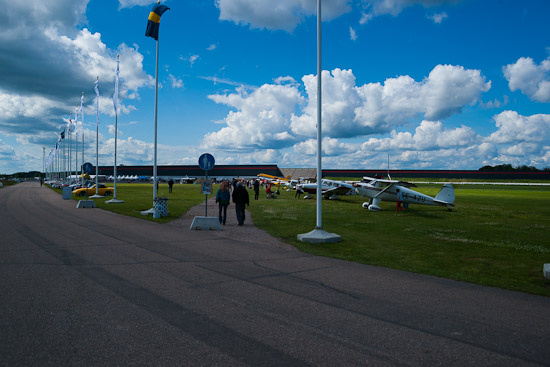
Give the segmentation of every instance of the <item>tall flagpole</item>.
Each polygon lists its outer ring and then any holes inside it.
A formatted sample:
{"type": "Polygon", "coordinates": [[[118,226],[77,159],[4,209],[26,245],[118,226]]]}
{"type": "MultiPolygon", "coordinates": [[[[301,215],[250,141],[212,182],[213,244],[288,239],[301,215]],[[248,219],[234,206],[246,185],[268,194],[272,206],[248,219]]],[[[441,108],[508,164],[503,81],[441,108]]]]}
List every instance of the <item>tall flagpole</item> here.
{"type": "Polygon", "coordinates": [[[298,234],[296,238],[302,242],[317,243],[332,243],[341,241],[341,236],[333,233],[329,233],[323,230],[322,223],[322,127],[322,87],[321,76],[322,72],[321,51],[322,41],[321,27],[322,23],[321,18],[321,0],[317,0],[317,179],[316,200],[317,204],[316,217],[316,228],[310,232],[303,234],[298,234]]]}
{"type": "Polygon", "coordinates": [[[316,220],[316,229],[323,230],[322,221],[322,65],[321,58],[322,54],[321,50],[322,46],[321,21],[321,0],[317,0],[317,5],[317,82],[317,178],[316,201],[317,205],[316,220]]]}
{"type": "Polygon", "coordinates": [[[96,100],[96,172],[95,183],[96,187],[95,194],[90,198],[102,198],[103,196],[98,194],[98,161],[99,163],[98,156],[98,136],[99,114],[99,76],[97,76],[97,79],[95,84],[96,100]]]}
{"type": "Polygon", "coordinates": [[[68,134],[68,173],[69,183],[71,182],[72,170],[71,163],[72,165],[72,150],[71,133],[71,129],[72,123],[71,114],[69,115],[68,134]]]}
{"type": "Polygon", "coordinates": [[[157,124],[158,102],[158,77],[159,55],[159,41],[157,38],[156,43],[156,73],[155,92],[154,125],[154,155],[153,178],[154,176],[153,185],[153,200],[156,200],[157,196],[157,179],[158,181],[157,174],[157,124]]]}
{"type": "Polygon", "coordinates": [[[82,92],[81,101],[81,109],[80,107],[81,112],[82,132],[81,130],[82,136],[82,160],[81,171],[82,185],[84,185],[84,177],[83,166],[85,162],[84,159],[85,159],[84,154],[84,113],[83,106],[84,96],[84,92],[82,92]]]}
{"type": "Polygon", "coordinates": [[[159,66],[159,29],[161,16],[166,11],[170,9],[169,7],[160,4],[159,0],[153,7],[149,15],[145,36],[154,38],[156,41],[156,55],[155,78],[155,87],[154,130],[154,151],[153,174],[153,208],[141,212],[142,215],[153,214],[154,217],[157,212],[156,207],[158,194],[157,189],[158,176],[157,175],[157,134],[158,112],[158,88],[159,66]]]}
{"type": "Polygon", "coordinates": [[[78,182],[78,105],[76,105],[75,110],[75,182],[78,182]]]}
{"type": "Polygon", "coordinates": [[[117,140],[118,126],[117,128],[118,122],[118,95],[119,73],[119,55],[117,55],[117,67],[115,79],[115,88],[113,96],[113,104],[115,112],[115,134],[114,157],[114,167],[113,171],[114,175],[114,194],[112,199],[105,202],[110,204],[117,203],[124,203],[124,201],[117,199],[117,140]]]}

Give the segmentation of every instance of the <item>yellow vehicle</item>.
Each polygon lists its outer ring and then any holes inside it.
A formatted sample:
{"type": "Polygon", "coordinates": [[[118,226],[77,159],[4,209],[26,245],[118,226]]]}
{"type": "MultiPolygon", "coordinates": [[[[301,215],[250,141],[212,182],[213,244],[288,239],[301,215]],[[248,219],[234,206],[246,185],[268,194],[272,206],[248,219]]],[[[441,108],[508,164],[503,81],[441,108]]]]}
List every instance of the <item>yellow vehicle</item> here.
{"type": "MultiPolygon", "coordinates": [[[[96,194],[96,185],[94,184],[93,186],[85,188],[80,188],[73,191],[72,190],[72,195],[79,196],[87,196],[85,195],[91,196],[96,194]]],[[[110,187],[106,187],[105,185],[100,183],[97,190],[99,195],[105,196],[109,196],[113,195],[114,191],[114,189],[110,187]]]]}

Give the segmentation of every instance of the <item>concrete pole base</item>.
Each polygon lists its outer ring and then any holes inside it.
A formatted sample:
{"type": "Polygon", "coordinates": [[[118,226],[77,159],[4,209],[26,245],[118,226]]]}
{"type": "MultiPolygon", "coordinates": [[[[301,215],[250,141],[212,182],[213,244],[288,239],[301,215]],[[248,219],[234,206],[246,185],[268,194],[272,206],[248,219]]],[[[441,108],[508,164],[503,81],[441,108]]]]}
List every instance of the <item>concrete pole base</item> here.
{"type": "Polygon", "coordinates": [[[195,216],[191,225],[190,228],[191,229],[221,230],[222,230],[222,226],[220,223],[218,218],[216,217],[195,216]]]}
{"type": "Polygon", "coordinates": [[[125,203],[125,202],[126,201],[122,200],[116,198],[113,198],[113,199],[106,201],[105,202],[105,203],[110,204],[125,203]]]}
{"type": "Polygon", "coordinates": [[[96,206],[95,201],[91,200],[79,200],[78,204],[77,202],[76,208],[96,208],[96,206]]]}
{"type": "Polygon", "coordinates": [[[334,243],[341,242],[342,239],[340,235],[332,233],[329,233],[321,229],[315,229],[307,233],[297,235],[297,239],[302,242],[306,242],[315,244],[324,243],[334,243]]]}

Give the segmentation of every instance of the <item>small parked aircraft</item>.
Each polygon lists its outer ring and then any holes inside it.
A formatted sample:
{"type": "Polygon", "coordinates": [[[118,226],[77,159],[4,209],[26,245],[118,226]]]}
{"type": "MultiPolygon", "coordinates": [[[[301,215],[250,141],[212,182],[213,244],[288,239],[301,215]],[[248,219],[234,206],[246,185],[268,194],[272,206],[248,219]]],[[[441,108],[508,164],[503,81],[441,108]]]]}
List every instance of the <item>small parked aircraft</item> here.
{"type": "Polygon", "coordinates": [[[286,181],[290,181],[290,180],[292,176],[282,177],[275,176],[267,174],[261,173],[256,176],[263,178],[264,179],[273,180],[286,181]]]}
{"type": "Polygon", "coordinates": [[[454,206],[455,196],[453,185],[449,183],[444,184],[439,193],[434,197],[429,196],[418,192],[411,189],[411,187],[416,187],[416,185],[405,181],[380,179],[369,177],[363,177],[362,181],[355,184],[356,190],[361,196],[370,197],[371,200],[362,204],[363,207],[372,211],[380,211],[381,209],[378,205],[381,200],[397,202],[397,188],[401,191],[404,203],[445,206],[449,209],[454,206]],[[386,184],[385,188],[382,184],[386,184]]]}
{"type": "MultiPolygon", "coordinates": [[[[354,191],[355,188],[352,184],[341,181],[332,180],[326,179],[321,179],[321,189],[323,197],[331,199],[337,199],[337,195],[343,195],[354,191]]],[[[316,194],[317,187],[317,183],[309,183],[307,184],[302,184],[303,190],[309,194],[316,194]]],[[[308,198],[307,196],[303,198],[308,198]]]]}
{"type": "Polygon", "coordinates": [[[285,187],[288,191],[294,187],[298,181],[296,180],[292,180],[291,177],[293,176],[281,177],[275,176],[262,173],[261,173],[256,176],[270,183],[278,188],[281,186],[285,187]]]}

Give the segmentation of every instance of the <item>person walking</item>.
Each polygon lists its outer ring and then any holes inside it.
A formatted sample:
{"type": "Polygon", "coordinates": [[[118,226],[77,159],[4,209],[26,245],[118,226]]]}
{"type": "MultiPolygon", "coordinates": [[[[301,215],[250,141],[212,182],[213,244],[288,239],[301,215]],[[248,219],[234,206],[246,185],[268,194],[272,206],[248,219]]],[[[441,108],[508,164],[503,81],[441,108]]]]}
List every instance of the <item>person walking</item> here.
{"type": "Polygon", "coordinates": [[[259,196],[260,187],[259,180],[255,180],[253,184],[253,186],[255,194],[255,200],[258,200],[259,196]]]}
{"type": "Polygon", "coordinates": [[[243,182],[238,182],[236,185],[232,195],[233,201],[235,203],[237,220],[239,226],[243,226],[245,219],[245,206],[249,204],[249,197],[248,192],[245,187],[243,182]]]}
{"type": "Polygon", "coordinates": [[[174,182],[172,178],[168,181],[169,191],[169,193],[172,193],[172,189],[174,184],[174,182]]]}
{"type": "Polygon", "coordinates": [[[298,200],[303,193],[303,187],[301,182],[300,181],[296,184],[296,188],[295,198],[298,198],[298,200]]]}
{"type": "Polygon", "coordinates": [[[398,189],[396,190],[397,196],[397,201],[396,208],[396,212],[399,212],[399,210],[404,211],[404,209],[402,206],[403,200],[403,196],[402,192],[398,189]]]}
{"type": "Polygon", "coordinates": [[[230,200],[230,192],[228,186],[228,182],[223,181],[220,186],[216,194],[216,201],[219,205],[219,221],[222,225],[226,225],[227,210],[230,200]]]}

